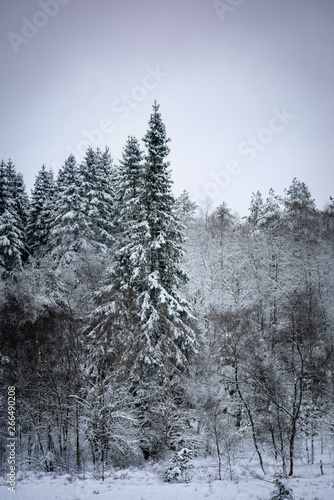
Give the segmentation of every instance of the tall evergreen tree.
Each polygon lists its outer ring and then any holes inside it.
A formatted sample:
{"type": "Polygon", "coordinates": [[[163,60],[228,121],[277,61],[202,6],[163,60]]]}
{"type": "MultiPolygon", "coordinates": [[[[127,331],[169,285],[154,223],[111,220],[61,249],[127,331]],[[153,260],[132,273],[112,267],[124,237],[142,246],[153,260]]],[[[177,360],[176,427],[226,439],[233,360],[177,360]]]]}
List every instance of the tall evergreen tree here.
{"type": "Polygon", "coordinates": [[[138,302],[138,298],[143,281],[145,250],[143,243],[143,233],[146,227],[144,207],[142,203],[143,183],[143,171],[142,156],[137,139],[130,137],[124,148],[116,179],[116,185],[115,210],[118,215],[115,221],[115,225],[117,229],[117,238],[115,244],[114,264],[109,268],[106,284],[97,295],[98,306],[94,315],[94,321],[95,327],[91,335],[94,350],[94,339],[98,338],[99,344],[104,343],[113,371],[117,371],[121,359],[121,369],[124,370],[124,364],[128,367],[133,363],[135,353],[134,346],[136,335],[140,326],[140,312],[138,302]]]}
{"type": "Polygon", "coordinates": [[[178,289],[186,282],[187,278],[180,265],[183,257],[183,244],[182,226],[176,215],[174,198],[171,192],[172,181],[170,177],[169,164],[165,159],[169,152],[168,141],[158,106],[155,102],[149,124],[149,129],[144,139],[147,151],[142,165],[142,156],[136,139],[130,137],[125,147],[118,176],[119,242],[111,278],[113,285],[118,290],[130,290],[136,304],[137,315],[139,319],[138,330],[134,339],[137,355],[133,369],[139,379],[147,371],[162,380],[176,369],[184,370],[189,355],[194,351],[195,337],[186,320],[189,316],[188,305],[178,293],[178,289]]]}
{"type": "Polygon", "coordinates": [[[115,215],[114,211],[115,191],[115,180],[116,170],[113,164],[109,149],[107,146],[104,151],[97,150],[98,162],[98,179],[99,201],[98,207],[99,213],[99,219],[97,222],[97,240],[108,248],[113,244],[115,228],[114,227],[114,219],[115,215]]]}
{"type": "Polygon", "coordinates": [[[118,193],[117,206],[118,210],[117,229],[118,240],[114,263],[107,283],[98,296],[99,305],[93,316],[93,326],[90,336],[95,352],[98,345],[104,342],[111,366],[119,366],[119,373],[126,374],[137,405],[142,432],[142,447],[149,452],[157,451],[160,446],[176,446],[175,439],[180,439],[182,433],[176,430],[177,410],[173,402],[179,389],[178,384],[179,376],[187,370],[188,359],[196,350],[195,334],[189,325],[190,314],[188,304],[180,295],[178,290],[188,280],[181,266],[183,255],[183,244],[182,226],[176,215],[175,201],[171,191],[169,164],[165,159],[169,152],[168,141],[158,106],[155,102],[149,124],[149,129],[144,139],[147,150],[144,162],[136,139],[129,138],[125,147],[119,169],[117,189],[118,193]]]}
{"type": "Polygon", "coordinates": [[[53,210],[50,215],[51,221],[50,235],[48,244],[57,260],[63,260],[68,261],[75,257],[78,252],[82,249],[86,248],[90,245],[87,240],[90,233],[90,229],[87,224],[83,211],[82,200],[80,193],[80,178],[79,169],[76,163],[75,157],[71,154],[65,161],[64,166],[60,169],[57,180],[55,200],[53,210]]]}
{"type": "Polygon", "coordinates": [[[10,272],[16,269],[20,269],[28,253],[27,249],[25,233],[25,226],[28,208],[28,199],[26,193],[22,175],[16,173],[15,167],[10,158],[7,163],[1,162],[0,173],[0,198],[1,196],[0,206],[1,210],[0,215],[0,265],[4,272],[10,272]]]}
{"type": "Polygon", "coordinates": [[[288,189],[285,189],[286,196],[284,202],[287,212],[295,214],[299,211],[307,210],[311,212],[315,210],[315,203],[313,198],[312,200],[311,194],[308,188],[304,182],[299,181],[295,178],[294,178],[291,185],[288,189]]]}
{"type": "Polygon", "coordinates": [[[116,260],[113,273],[113,281],[118,291],[133,289],[135,284],[142,283],[143,278],[138,272],[144,268],[137,265],[144,257],[143,236],[146,226],[146,213],[142,202],[143,194],[143,154],[135,137],[129,137],[124,148],[116,180],[117,192],[115,199],[115,206],[117,215],[116,220],[116,224],[118,232],[118,239],[116,245],[116,260]]]}
{"type": "Polygon", "coordinates": [[[105,253],[111,245],[113,241],[113,179],[114,175],[112,161],[108,148],[103,153],[98,149],[96,152],[89,146],[84,160],[80,166],[81,183],[80,194],[82,201],[82,208],[90,231],[87,236],[92,242],[96,248],[105,253]]]}
{"type": "Polygon", "coordinates": [[[18,219],[23,236],[24,249],[22,253],[22,261],[25,262],[29,255],[29,249],[26,230],[29,213],[30,205],[29,198],[27,194],[23,176],[21,173],[17,173],[15,177],[14,184],[14,198],[16,211],[18,219]]]}
{"type": "Polygon", "coordinates": [[[155,101],[149,123],[149,128],[143,140],[146,147],[143,198],[143,202],[146,212],[147,229],[144,242],[146,253],[145,272],[146,284],[140,295],[143,336],[143,347],[141,361],[157,367],[159,375],[164,378],[169,370],[173,371],[177,367],[183,369],[187,363],[187,358],[194,351],[195,337],[192,331],[183,320],[187,318],[189,312],[186,303],[178,293],[178,289],[187,282],[187,277],[180,265],[183,257],[183,250],[182,245],[184,241],[180,222],[177,218],[174,210],[175,200],[171,191],[172,184],[169,167],[169,162],[165,160],[170,151],[168,144],[170,140],[166,135],[166,131],[159,112],[159,106],[155,101]]]}
{"type": "Polygon", "coordinates": [[[269,192],[263,207],[263,214],[262,223],[263,227],[274,229],[278,227],[280,223],[282,216],[281,205],[282,201],[280,197],[275,194],[274,190],[270,187],[269,192]]]}
{"type": "Polygon", "coordinates": [[[3,214],[6,208],[7,198],[8,198],[7,191],[6,169],[6,165],[3,159],[2,158],[0,165],[0,216],[3,214]]]}
{"type": "Polygon", "coordinates": [[[114,247],[115,255],[115,264],[109,269],[105,285],[97,295],[98,306],[94,312],[88,337],[85,341],[87,352],[85,367],[85,373],[90,382],[85,398],[91,402],[90,414],[95,417],[86,419],[88,436],[92,446],[92,453],[95,461],[100,461],[102,466],[107,457],[116,465],[121,460],[125,463],[128,456],[135,454],[136,444],[134,438],[136,421],[134,412],[135,406],[131,395],[129,373],[135,357],[134,345],[140,322],[138,307],[136,303],[136,295],[132,287],[133,280],[138,279],[131,263],[131,258],[139,248],[137,221],[143,220],[139,194],[143,176],[142,154],[139,149],[138,141],[134,138],[129,138],[125,146],[116,178],[114,210],[118,215],[114,225],[117,229],[117,236],[114,247]],[[123,394],[117,409],[117,426],[113,420],[114,406],[119,394],[123,394]],[[122,429],[123,422],[127,426],[122,429]],[[98,415],[103,415],[102,420],[98,415]]]}
{"type": "Polygon", "coordinates": [[[294,232],[297,237],[301,237],[302,234],[313,233],[312,226],[318,226],[317,217],[317,212],[314,199],[312,199],[310,191],[304,182],[299,181],[295,178],[294,178],[290,187],[284,191],[286,195],[284,199],[285,215],[288,225],[294,232]]]}
{"type": "Polygon", "coordinates": [[[249,207],[250,214],[248,217],[248,221],[254,226],[256,226],[260,224],[263,216],[263,200],[262,195],[259,190],[255,193],[252,193],[250,208],[249,207]]]}
{"type": "Polygon", "coordinates": [[[145,250],[144,281],[139,294],[141,329],[138,339],[139,351],[134,368],[134,374],[137,378],[138,387],[137,392],[141,401],[141,423],[144,436],[143,443],[153,453],[166,446],[174,449],[184,444],[183,437],[186,433],[183,424],[182,407],[179,403],[183,398],[179,376],[187,370],[189,357],[196,351],[196,341],[194,333],[189,324],[189,306],[179,293],[180,287],[186,283],[187,277],[181,266],[184,240],[182,232],[182,226],[176,214],[174,198],[171,191],[172,184],[169,167],[169,163],[166,159],[170,151],[164,123],[159,112],[159,105],[154,101],[153,112],[150,117],[148,130],[143,140],[146,148],[144,172],[143,203],[146,213],[146,229],[143,240],[145,250]]]}
{"type": "Polygon", "coordinates": [[[37,174],[31,199],[29,215],[27,225],[27,235],[29,248],[32,254],[39,252],[46,246],[49,237],[50,227],[50,216],[52,208],[52,203],[55,192],[55,184],[52,170],[47,171],[47,170],[44,164],[41,169],[37,174]]]}
{"type": "Polygon", "coordinates": [[[30,205],[29,198],[27,194],[23,176],[21,173],[17,173],[14,182],[14,198],[18,215],[24,227],[26,227],[27,222],[29,213],[30,205]]]}

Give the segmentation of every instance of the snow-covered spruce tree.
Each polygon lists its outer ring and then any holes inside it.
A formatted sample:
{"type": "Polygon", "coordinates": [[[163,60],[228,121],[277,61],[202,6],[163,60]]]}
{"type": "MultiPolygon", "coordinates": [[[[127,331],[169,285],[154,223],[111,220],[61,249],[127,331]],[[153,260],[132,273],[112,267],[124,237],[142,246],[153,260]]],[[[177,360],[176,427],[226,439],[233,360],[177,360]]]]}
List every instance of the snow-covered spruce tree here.
{"type": "Polygon", "coordinates": [[[97,153],[99,160],[99,165],[98,169],[99,177],[99,185],[101,193],[101,197],[99,202],[100,224],[98,222],[98,241],[108,247],[113,244],[114,238],[114,222],[115,215],[114,211],[115,189],[116,188],[115,183],[116,169],[107,146],[102,153],[98,148],[97,153]]]}
{"type": "Polygon", "coordinates": [[[88,147],[84,161],[80,164],[80,173],[81,179],[80,194],[82,201],[82,209],[91,233],[93,246],[101,252],[106,253],[112,244],[114,228],[113,223],[113,197],[114,170],[111,157],[108,148],[102,153],[98,148],[96,152],[90,147],[88,147]]]}
{"type": "Polygon", "coordinates": [[[175,453],[170,462],[165,474],[165,482],[172,482],[181,481],[188,482],[190,481],[189,472],[193,467],[190,461],[192,460],[192,451],[184,447],[183,449],[175,453]]]}
{"type": "Polygon", "coordinates": [[[44,164],[36,177],[34,187],[31,198],[29,215],[27,225],[27,236],[29,249],[32,254],[40,253],[44,251],[48,240],[50,229],[50,215],[52,208],[52,203],[55,192],[55,183],[52,169],[48,171],[44,164]]]}
{"type": "Polygon", "coordinates": [[[28,208],[28,201],[23,180],[22,175],[16,173],[14,165],[10,159],[7,164],[2,160],[0,167],[0,263],[0,267],[5,274],[16,269],[21,269],[22,265],[28,254],[27,249],[25,231],[25,226],[28,208]]]}
{"type": "Polygon", "coordinates": [[[23,176],[21,173],[17,173],[15,177],[14,184],[14,197],[17,216],[23,232],[24,249],[22,253],[22,261],[25,262],[29,255],[29,250],[27,240],[26,229],[29,212],[30,205],[29,198],[27,194],[23,176]]]}
{"type": "Polygon", "coordinates": [[[171,192],[172,183],[169,168],[169,164],[166,160],[169,150],[165,127],[159,112],[159,106],[155,101],[149,123],[149,128],[143,140],[146,147],[144,170],[143,201],[146,219],[146,230],[143,236],[144,260],[138,263],[136,268],[143,266],[143,280],[138,299],[140,310],[141,329],[137,338],[138,346],[138,355],[133,368],[133,377],[142,406],[142,428],[147,430],[149,447],[154,451],[163,446],[175,449],[184,445],[182,438],[184,431],[180,428],[183,398],[179,379],[181,374],[186,372],[189,358],[196,350],[195,334],[189,325],[189,308],[187,303],[179,294],[178,290],[187,281],[187,277],[181,266],[183,255],[183,228],[176,214],[174,197],[171,192]]]}
{"type": "Polygon", "coordinates": [[[30,207],[29,198],[27,194],[23,176],[21,173],[16,173],[14,180],[14,198],[18,215],[24,227],[26,226],[30,207]]]}
{"type": "MultiPolygon", "coordinates": [[[[102,314],[99,328],[108,330],[111,317],[110,302],[115,313],[112,319],[114,327],[114,342],[118,337],[116,330],[120,336],[120,342],[123,346],[124,332],[126,331],[128,345],[131,346],[130,337],[135,338],[135,334],[138,330],[140,318],[140,312],[137,300],[142,288],[145,274],[143,276],[145,256],[144,238],[147,228],[145,208],[143,204],[144,175],[143,156],[136,137],[129,137],[124,148],[116,178],[115,211],[117,215],[115,221],[116,235],[114,265],[110,268],[106,287],[102,289],[98,295],[98,301],[101,305],[97,310],[98,318],[102,314]]],[[[125,350],[122,354],[123,364],[127,356],[125,350]]],[[[134,359],[126,361],[131,365],[134,359]]],[[[133,344],[131,349],[133,357],[133,344]]]]}
{"type": "Polygon", "coordinates": [[[91,446],[92,459],[96,466],[102,468],[101,475],[103,475],[104,464],[111,462],[116,465],[134,462],[138,449],[136,439],[137,427],[133,412],[134,404],[130,389],[131,382],[128,376],[135,357],[135,337],[140,327],[139,309],[136,303],[136,294],[132,287],[133,278],[139,279],[131,263],[131,257],[140,252],[141,241],[138,237],[140,222],[143,218],[139,195],[143,176],[142,154],[136,139],[132,137],[126,143],[116,178],[116,188],[115,209],[118,214],[116,223],[117,233],[115,244],[115,265],[109,269],[105,285],[97,295],[97,307],[92,316],[88,337],[85,341],[86,349],[86,361],[84,365],[84,372],[88,381],[85,398],[89,403],[89,414],[84,417],[85,431],[91,446]],[[115,427],[115,417],[118,423],[115,427]]]}
{"type": "Polygon", "coordinates": [[[187,363],[188,356],[194,352],[195,336],[192,330],[185,322],[189,315],[188,305],[179,294],[177,290],[187,281],[187,277],[180,265],[183,257],[183,244],[182,226],[175,214],[175,200],[171,192],[172,181],[170,176],[169,165],[166,158],[170,151],[168,145],[169,140],[166,136],[165,126],[162,121],[159,111],[159,106],[155,101],[149,123],[149,128],[143,140],[147,150],[145,158],[143,197],[143,204],[145,208],[147,229],[144,235],[143,247],[145,247],[145,289],[141,290],[140,296],[142,329],[143,333],[143,348],[137,363],[146,368],[155,367],[153,371],[157,371],[162,381],[169,377],[176,368],[183,371],[187,363]]]}
{"type": "Polygon", "coordinates": [[[142,164],[138,143],[134,138],[129,138],[124,150],[118,174],[117,225],[117,238],[115,260],[106,285],[98,296],[98,306],[93,317],[93,326],[90,336],[97,342],[105,341],[110,355],[117,363],[110,365],[112,370],[117,366],[120,374],[129,381],[141,427],[141,446],[146,454],[154,453],[166,446],[176,448],[182,445],[182,432],[178,427],[177,420],[183,421],[180,416],[182,397],[180,393],[179,376],[186,372],[189,358],[196,350],[195,334],[189,325],[190,314],[188,304],[179,294],[178,289],[185,283],[187,278],[180,265],[183,257],[183,244],[182,227],[176,215],[175,202],[171,189],[169,165],[165,160],[169,152],[165,129],[159,111],[159,107],[155,102],[149,124],[149,129],[144,139],[147,151],[142,164]]]}
{"type": "Polygon", "coordinates": [[[75,158],[72,154],[65,160],[64,166],[60,169],[57,180],[55,198],[50,216],[50,231],[48,245],[53,255],[58,262],[66,262],[71,260],[82,249],[87,248],[89,244],[87,240],[91,239],[91,232],[83,212],[82,200],[80,194],[80,176],[78,167],[75,158]]]}
{"type": "Polygon", "coordinates": [[[6,165],[3,159],[2,158],[0,165],[0,214],[1,214],[5,211],[6,207],[7,194],[7,190],[6,169],[6,165]]]}

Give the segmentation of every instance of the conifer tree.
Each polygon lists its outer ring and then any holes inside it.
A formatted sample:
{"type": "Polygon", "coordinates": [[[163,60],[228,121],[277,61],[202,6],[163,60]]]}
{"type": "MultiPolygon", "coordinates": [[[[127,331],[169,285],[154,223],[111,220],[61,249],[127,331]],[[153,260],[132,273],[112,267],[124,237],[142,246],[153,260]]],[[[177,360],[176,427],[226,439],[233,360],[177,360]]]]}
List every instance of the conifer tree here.
{"type": "Polygon", "coordinates": [[[303,234],[312,233],[312,226],[317,225],[317,212],[314,199],[312,199],[310,191],[304,182],[299,181],[295,178],[294,178],[290,187],[284,191],[286,195],[284,199],[285,215],[288,225],[295,233],[299,237],[303,234]]]}
{"type": "Polygon", "coordinates": [[[74,156],[71,153],[58,173],[55,199],[53,209],[51,213],[51,222],[49,241],[48,245],[51,249],[52,253],[58,261],[63,260],[67,261],[72,259],[80,250],[89,247],[89,242],[90,230],[83,212],[82,200],[80,194],[80,176],[78,167],[74,156]]]}
{"type": "Polygon", "coordinates": [[[97,241],[108,248],[113,244],[114,238],[114,219],[115,215],[114,210],[115,188],[115,170],[108,146],[104,151],[97,150],[98,166],[98,192],[99,196],[98,209],[99,216],[97,221],[96,236],[97,241]]]}
{"type": "MultiPolygon", "coordinates": [[[[133,369],[138,381],[146,370],[161,381],[176,369],[182,371],[186,368],[188,358],[195,349],[195,336],[188,324],[189,312],[187,303],[179,294],[178,290],[188,279],[180,264],[183,257],[183,244],[182,226],[176,215],[174,198],[171,192],[171,182],[169,164],[165,159],[169,151],[165,128],[159,112],[159,107],[155,102],[149,125],[149,129],[144,139],[147,149],[147,153],[142,164],[142,156],[136,139],[130,137],[125,147],[118,174],[117,189],[118,193],[117,204],[119,213],[118,222],[118,241],[115,262],[110,277],[110,283],[105,290],[110,298],[127,290],[127,300],[131,300],[131,315],[132,319],[138,318],[137,332],[134,338],[133,351],[137,353],[133,369]]],[[[109,303],[107,298],[102,291],[100,297],[102,303],[109,303]]],[[[108,305],[106,310],[111,311],[108,305]]]]}
{"type": "Polygon", "coordinates": [[[103,348],[104,358],[108,360],[109,370],[115,378],[122,378],[126,370],[129,370],[134,361],[135,355],[134,342],[140,327],[140,312],[138,303],[139,285],[143,278],[139,274],[138,261],[146,255],[142,243],[142,232],[145,227],[145,215],[141,201],[142,197],[143,169],[142,156],[137,139],[133,137],[129,137],[123,151],[122,156],[116,178],[115,210],[118,215],[115,221],[117,232],[114,250],[114,263],[108,270],[105,286],[97,293],[97,301],[98,305],[93,315],[92,322],[93,327],[89,336],[91,354],[95,360],[94,365],[100,367],[99,354],[103,348]]]}
{"type": "Polygon", "coordinates": [[[29,198],[27,194],[23,176],[21,173],[17,173],[15,177],[14,184],[14,198],[18,215],[24,227],[26,227],[27,222],[30,208],[29,198]]]}
{"type": "Polygon", "coordinates": [[[17,173],[14,165],[11,159],[9,159],[6,166],[6,172],[8,195],[13,201],[18,220],[22,227],[22,229],[25,229],[27,221],[29,209],[29,199],[27,194],[23,177],[22,173],[17,173]]]}
{"type": "Polygon", "coordinates": [[[0,171],[0,206],[1,210],[0,215],[0,265],[5,273],[11,272],[16,269],[21,269],[23,262],[28,255],[25,234],[25,225],[28,207],[28,199],[26,193],[22,175],[16,173],[15,167],[10,158],[7,163],[1,162],[0,171]]]}
{"type": "Polygon", "coordinates": [[[250,209],[249,207],[250,214],[248,217],[248,221],[254,226],[256,226],[260,224],[263,216],[263,200],[262,195],[259,190],[256,193],[252,193],[251,202],[250,209]]]}
{"type": "Polygon", "coordinates": [[[137,394],[141,402],[141,422],[143,434],[143,445],[147,447],[149,452],[154,453],[166,447],[174,449],[184,444],[183,437],[186,433],[182,416],[183,407],[179,404],[184,398],[181,387],[182,374],[186,374],[189,359],[196,351],[196,341],[194,332],[189,325],[190,315],[188,304],[179,293],[179,289],[187,282],[187,276],[181,267],[184,240],[181,223],[175,209],[175,200],[171,192],[172,182],[167,157],[170,152],[164,123],[159,112],[159,105],[155,102],[153,106],[153,112],[150,117],[148,130],[143,140],[146,147],[144,163],[143,205],[146,212],[146,227],[143,240],[145,250],[144,281],[139,294],[141,330],[138,336],[138,354],[134,367],[134,379],[137,384],[137,394]]]}
{"type": "Polygon", "coordinates": [[[282,216],[281,205],[282,201],[280,197],[274,193],[274,191],[271,187],[269,190],[268,196],[263,206],[262,226],[273,229],[278,227],[282,216]]]}
{"type": "Polygon", "coordinates": [[[37,174],[31,199],[29,215],[27,225],[27,235],[29,248],[31,253],[34,254],[41,251],[46,245],[49,237],[50,227],[50,218],[52,207],[52,203],[55,192],[55,184],[52,170],[47,171],[47,170],[44,164],[41,169],[37,174]]]}
{"type": "Polygon", "coordinates": [[[144,175],[143,154],[140,148],[138,141],[135,137],[129,136],[125,145],[116,178],[116,184],[117,192],[115,197],[116,225],[119,237],[116,243],[116,263],[114,267],[115,271],[119,267],[113,279],[115,283],[117,282],[116,288],[120,290],[124,289],[131,288],[137,285],[137,294],[142,282],[143,277],[137,273],[144,268],[143,263],[145,256],[145,251],[143,246],[144,234],[146,230],[146,213],[143,203],[144,175]],[[122,281],[117,280],[118,275],[122,281]]]}
{"type": "Polygon", "coordinates": [[[80,166],[81,185],[80,190],[80,194],[82,201],[82,209],[89,228],[89,233],[87,237],[98,250],[104,253],[110,248],[113,240],[113,165],[108,148],[102,154],[99,148],[96,152],[89,146],[84,160],[80,166]]]}
{"type": "Polygon", "coordinates": [[[29,255],[29,248],[28,244],[26,231],[28,218],[29,214],[30,206],[29,198],[27,194],[23,176],[21,173],[17,173],[14,180],[14,195],[15,207],[20,227],[22,231],[24,248],[21,257],[23,262],[25,262],[29,255]]]}
{"type": "Polygon", "coordinates": [[[291,185],[288,189],[285,189],[286,196],[284,202],[287,212],[296,214],[300,211],[306,210],[310,212],[315,211],[315,203],[313,198],[312,200],[311,194],[308,188],[304,182],[299,181],[295,178],[294,178],[291,185]]]}
{"type": "Polygon", "coordinates": [[[103,465],[107,457],[116,465],[121,460],[124,464],[128,457],[136,453],[135,431],[136,423],[133,400],[129,386],[128,374],[135,356],[134,339],[139,327],[139,314],[135,299],[136,295],[132,289],[132,282],[135,277],[131,263],[131,257],[138,247],[136,220],[140,220],[140,184],[142,180],[142,154],[139,149],[138,141],[134,138],[129,138],[125,146],[116,179],[114,206],[113,210],[118,213],[117,221],[113,221],[118,232],[114,246],[115,256],[115,264],[109,269],[105,285],[97,295],[98,305],[92,316],[92,321],[85,344],[87,351],[87,361],[84,365],[84,372],[91,385],[85,397],[90,403],[90,413],[95,417],[86,419],[87,434],[92,445],[92,453],[95,460],[103,465]],[[117,422],[115,422],[113,412],[117,400],[117,422]]]}
{"type": "Polygon", "coordinates": [[[3,214],[6,208],[7,195],[7,191],[6,170],[6,165],[3,159],[2,158],[0,165],[0,216],[3,214]]]}
{"type": "Polygon", "coordinates": [[[146,281],[145,286],[140,295],[143,336],[143,343],[142,354],[139,358],[144,365],[156,366],[159,375],[163,380],[168,372],[177,367],[182,371],[186,365],[188,356],[194,351],[195,337],[192,331],[184,321],[189,316],[188,306],[178,293],[178,289],[187,282],[187,277],[180,265],[183,257],[183,250],[182,245],[184,241],[180,222],[177,218],[174,210],[175,200],[171,191],[172,184],[169,167],[169,162],[165,160],[170,151],[168,144],[170,140],[166,135],[166,131],[159,112],[159,106],[155,101],[149,123],[149,128],[143,140],[146,148],[143,196],[143,202],[146,212],[146,220],[147,228],[144,238],[144,245],[146,250],[145,275],[146,281]]]}
{"type": "Polygon", "coordinates": [[[182,226],[176,215],[175,201],[171,191],[169,164],[165,159],[169,151],[165,128],[159,112],[159,107],[155,102],[149,125],[149,129],[144,139],[147,150],[143,163],[137,140],[130,137],[124,149],[118,173],[117,192],[117,239],[115,259],[105,286],[98,295],[98,306],[93,316],[90,338],[93,351],[97,352],[99,345],[104,344],[103,355],[109,357],[111,370],[117,366],[121,377],[125,375],[135,399],[142,430],[142,447],[150,453],[164,445],[171,446],[176,434],[180,437],[181,433],[176,424],[171,424],[172,415],[177,420],[177,409],[173,403],[178,392],[178,377],[187,370],[188,359],[196,350],[195,334],[189,325],[190,314],[188,304],[180,295],[178,290],[188,279],[181,267],[183,252],[182,226]]]}

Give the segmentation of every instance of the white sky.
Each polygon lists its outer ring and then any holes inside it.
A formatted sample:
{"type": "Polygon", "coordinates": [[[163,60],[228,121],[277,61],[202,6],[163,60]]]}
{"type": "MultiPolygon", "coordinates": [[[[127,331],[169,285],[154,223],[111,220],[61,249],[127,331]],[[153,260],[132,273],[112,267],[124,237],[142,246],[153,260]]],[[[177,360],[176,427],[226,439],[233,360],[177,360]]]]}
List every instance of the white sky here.
{"type": "Polygon", "coordinates": [[[265,196],[271,186],[280,195],[295,177],[307,184],[319,208],[323,207],[330,195],[334,196],[332,154],[334,126],[333,103],[334,75],[334,1],[328,0],[220,0],[220,9],[207,0],[4,0],[0,2],[1,107],[0,158],[12,158],[18,171],[23,172],[29,191],[33,185],[35,176],[43,163],[57,171],[71,150],[77,153],[86,138],[84,130],[103,147],[109,144],[113,158],[118,161],[127,136],[134,133],[140,140],[145,134],[153,100],[157,99],[171,142],[170,158],[176,195],[186,188],[195,200],[211,194],[215,205],[225,202],[242,215],[246,215],[252,191],[260,190],[265,196]],[[88,133],[99,127],[106,118],[105,130],[93,136],[88,133]],[[158,70],[159,77],[148,76],[158,70]],[[283,113],[285,119],[274,118],[283,113]]]}

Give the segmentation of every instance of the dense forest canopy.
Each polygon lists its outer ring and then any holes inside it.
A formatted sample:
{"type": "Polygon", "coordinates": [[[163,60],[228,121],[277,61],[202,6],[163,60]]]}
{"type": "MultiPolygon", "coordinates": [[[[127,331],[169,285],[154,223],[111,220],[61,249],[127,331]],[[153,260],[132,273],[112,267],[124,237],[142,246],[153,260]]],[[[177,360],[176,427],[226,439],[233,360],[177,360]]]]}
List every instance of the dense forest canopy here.
{"type": "MultiPolygon", "coordinates": [[[[219,461],[247,446],[253,447],[264,474],[266,470],[266,456],[273,456],[281,465],[283,475],[293,474],[294,459],[302,449],[313,464],[316,446],[333,448],[334,357],[333,352],[334,312],[334,199],[322,210],[317,209],[306,184],[294,178],[282,197],[270,189],[269,194],[253,193],[248,216],[240,219],[224,203],[213,210],[197,208],[186,192],[175,199],[168,160],[169,142],[158,106],[155,102],[143,142],[129,135],[118,165],[114,164],[109,151],[89,148],[80,165],[72,154],[65,161],[56,178],[43,164],[29,199],[22,178],[10,159],[0,163],[0,347],[2,399],[9,385],[17,388],[17,452],[22,466],[47,470],[79,470],[92,465],[103,479],[106,467],[138,464],[151,457],[160,458],[186,447],[196,454],[217,454],[219,461]]],[[[6,415],[1,416],[1,460],[5,470],[6,415]]]]}

